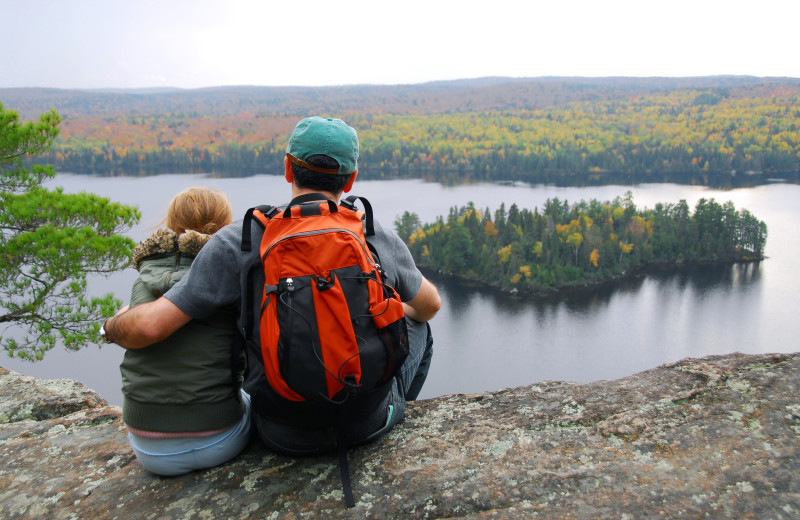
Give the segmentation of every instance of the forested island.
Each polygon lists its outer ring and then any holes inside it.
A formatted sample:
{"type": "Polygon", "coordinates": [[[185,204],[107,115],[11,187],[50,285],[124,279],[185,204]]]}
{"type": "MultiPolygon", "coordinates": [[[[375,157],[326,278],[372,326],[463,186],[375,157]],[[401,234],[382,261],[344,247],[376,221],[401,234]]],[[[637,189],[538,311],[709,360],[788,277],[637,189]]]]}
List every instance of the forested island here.
{"type": "Polygon", "coordinates": [[[433,223],[421,224],[417,214],[406,212],[395,221],[395,229],[406,242],[419,265],[470,280],[517,292],[548,292],[569,287],[603,282],[649,266],[678,265],[709,262],[722,263],[757,261],[762,259],[767,237],[767,226],[745,209],[737,210],[732,202],[721,204],[712,199],[700,199],[692,212],[685,200],[672,204],[659,203],[652,209],[638,209],[630,191],[623,196],[604,202],[593,200],[570,204],[557,198],[547,200],[541,211],[503,205],[494,211],[477,209],[474,204],[451,208],[447,216],[441,216],[433,223]]]}
{"type": "Polygon", "coordinates": [[[367,86],[300,88],[234,87],[184,91],[106,92],[0,89],[0,98],[22,113],[41,113],[53,107],[64,117],[60,136],[45,159],[58,170],[105,175],[148,175],[162,173],[208,173],[219,176],[241,176],[280,172],[288,135],[299,118],[312,113],[343,118],[358,130],[361,141],[360,171],[363,178],[420,177],[447,183],[512,180],[577,185],[613,182],[669,182],[710,184],[712,179],[738,179],[780,177],[795,181],[800,173],[800,80],[789,78],[713,77],[705,78],[493,78],[403,86],[367,86]]]}

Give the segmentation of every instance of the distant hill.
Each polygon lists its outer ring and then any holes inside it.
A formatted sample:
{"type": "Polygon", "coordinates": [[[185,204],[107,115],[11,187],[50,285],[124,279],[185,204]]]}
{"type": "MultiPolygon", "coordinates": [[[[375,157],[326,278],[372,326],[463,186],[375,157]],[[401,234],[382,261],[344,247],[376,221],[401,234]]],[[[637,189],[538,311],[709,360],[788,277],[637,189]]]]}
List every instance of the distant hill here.
{"type": "Polygon", "coordinates": [[[553,108],[573,101],[599,101],[660,93],[677,89],[725,89],[731,97],[750,96],[759,90],[786,87],[800,89],[800,78],[763,78],[748,76],[711,76],[682,78],[584,77],[549,77],[527,78],[491,77],[404,85],[355,85],[324,87],[274,87],[242,86],[220,87],[185,90],[165,88],[137,89],[70,90],[39,88],[0,89],[0,100],[6,108],[17,110],[23,119],[30,119],[53,107],[65,118],[129,116],[141,116],[167,113],[192,117],[205,116],[219,117],[244,114],[259,115],[301,116],[317,113],[357,114],[429,114],[553,108]]]}
{"type": "Polygon", "coordinates": [[[199,172],[237,176],[282,171],[286,142],[298,119],[310,115],[343,118],[359,130],[361,175],[425,177],[451,183],[469,180],[517,180],[574,184],[602,182],[676,182],[707,183],[716,175],[728,186],[737,172],[749,174],[736,179],[798,178],[800,170],[800,78],[763,78],[744,76],[717,76],[688,78],[568,77],[518,78],[493,77],[403,85],[357,85],[322,87],[274,87],[240,86],[185,90],[168,88],[129,90],[0,89],[0,102],[29,120],[54,107],[63,117],[59,136],[45,160],[58,170],[106,175],[144,175],[171,172],[199,172]]]}

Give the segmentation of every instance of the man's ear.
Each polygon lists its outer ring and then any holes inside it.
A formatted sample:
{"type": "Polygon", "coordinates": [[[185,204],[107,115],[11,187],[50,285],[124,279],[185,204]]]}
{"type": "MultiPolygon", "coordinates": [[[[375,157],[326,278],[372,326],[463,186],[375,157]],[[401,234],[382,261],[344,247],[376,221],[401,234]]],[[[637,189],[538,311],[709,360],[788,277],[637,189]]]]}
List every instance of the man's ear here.
{"type": "Polygon", "coordinates": [[[287,155],[285,158],[284,156],[284,165],[285,173],[284,171],[285,178],[289,184],[293,183],[293,174],[290,160],[289,159],[287,155]]]}
{"type": "Polygon", "coordinates": [[[352,188],[358,174],[358,169],[351,174],[349,179],[343,190],[344,193],[348,193],[352,188]]]}

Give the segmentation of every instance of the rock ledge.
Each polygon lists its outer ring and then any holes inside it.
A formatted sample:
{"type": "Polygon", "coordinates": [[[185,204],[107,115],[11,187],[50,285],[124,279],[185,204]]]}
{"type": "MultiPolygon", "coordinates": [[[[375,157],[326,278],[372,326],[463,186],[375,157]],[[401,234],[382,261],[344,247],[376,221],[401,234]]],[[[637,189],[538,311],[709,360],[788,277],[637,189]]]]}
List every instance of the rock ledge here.
{"type": "Polygon", "coordinates": [[[798,518],[800,508],[800,354],[750,356],[735,354],[676,362],[620,380],[581,384],[552,382],[476,395],[453,395],[412,404],[404,421],[385,438],[351,452],[351,472],[357,505],[345,510],[335,456],[297,459],[275,455],[254,441],[241,456],[220,467],[174,478],[157,478],[139,467],[128,446],[119,408],[110,406],[94,392],[73,381],[40,381],[0,368],[0,518],[141,518],[145,519],[262,518],[447,518],[467,516],[481,518],[798,518]]]}

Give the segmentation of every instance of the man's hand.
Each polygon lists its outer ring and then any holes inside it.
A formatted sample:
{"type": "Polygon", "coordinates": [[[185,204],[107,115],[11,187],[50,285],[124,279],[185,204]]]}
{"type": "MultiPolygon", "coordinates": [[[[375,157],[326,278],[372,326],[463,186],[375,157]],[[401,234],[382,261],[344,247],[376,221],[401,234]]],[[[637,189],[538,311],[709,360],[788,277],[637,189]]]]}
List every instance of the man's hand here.
{"type": "Polygon", "coordinates": [[[426,322],[434,317],[441,307],[441,299],[437,289],[430,281],[423,277],[420,288],[416,296],[411,300],[407,302],[403,302],[406,315],[415,320],[421,322],[426,322]]]}
{"type": "Polygon", "coordinates": [[[141,349],[166,338],[192,319],[189,315],[185,313],[169,300],[162,296],[158,300],[131,308],[125,307],[105,323],[106,336],[109,340],[127,349],[141,349]]]}

